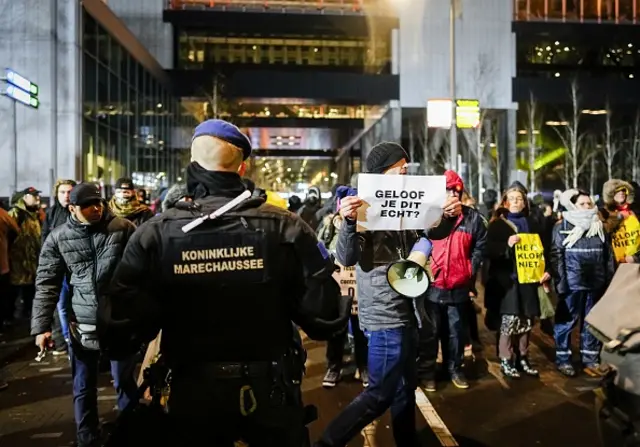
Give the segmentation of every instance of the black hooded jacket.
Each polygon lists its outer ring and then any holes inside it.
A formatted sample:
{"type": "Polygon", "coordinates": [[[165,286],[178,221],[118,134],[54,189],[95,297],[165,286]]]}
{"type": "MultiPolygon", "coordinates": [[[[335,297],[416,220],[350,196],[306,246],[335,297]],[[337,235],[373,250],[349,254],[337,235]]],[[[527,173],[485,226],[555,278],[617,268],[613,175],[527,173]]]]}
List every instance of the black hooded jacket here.
{"type": "Polygon", "coordinates": [[[57,227],[66,223],[70,215],[69,207],[63,207],[56,198],[54,205],[46,211],[46,217],[44,221],[42,229],[41,239],[44,244],[44,242],[51,231],[57,227]]]}

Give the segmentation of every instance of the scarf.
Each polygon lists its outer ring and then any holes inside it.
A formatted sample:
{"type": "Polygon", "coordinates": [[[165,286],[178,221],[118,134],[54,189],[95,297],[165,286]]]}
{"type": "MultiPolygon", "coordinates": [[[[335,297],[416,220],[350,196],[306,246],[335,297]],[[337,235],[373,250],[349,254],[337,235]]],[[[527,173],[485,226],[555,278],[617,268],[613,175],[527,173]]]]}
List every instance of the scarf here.
{"type": "Polygon", "coordinates": [[[133,215],[146,210],[149,208],[145,205],[140,203],[136,197],[132,197],[132,199],[125,202],[121,202],[116,199],[116,197],[112,197],[109,203],[109,208],[112,213],[116,216],[122,218],[126,218],[133,215]]]}
{"type": "Polygon", "coordinates": [[[527,217],[521,213],[513,213],[509,212],[506,217],[508,221],[509,221],[515,225],[519,233],[529,233],[529,227],[527,217]]]}
{"type": "Polygon", "coordinates": [[[208,196],[217,196],[221,197],[234,198],[243,193],[247,188],[240,175],[234,172],[209,171],[200,166],[197,162],[191,162],[186,169],[186,181],[189,194],[195,200],[208,196]]]}
{"type": "Polygon", "coordinates": [[[575,227],[573,228],[563,242],[563,245],[567,248],[571,248],[582,238],[585,233],[587,238],[598,236],[603,243],[605,239],[603,224],[598,215],[598,210],[595,208],[587,210],[581,210],[575,209],[563,212],[563,218],[575,227]]]}

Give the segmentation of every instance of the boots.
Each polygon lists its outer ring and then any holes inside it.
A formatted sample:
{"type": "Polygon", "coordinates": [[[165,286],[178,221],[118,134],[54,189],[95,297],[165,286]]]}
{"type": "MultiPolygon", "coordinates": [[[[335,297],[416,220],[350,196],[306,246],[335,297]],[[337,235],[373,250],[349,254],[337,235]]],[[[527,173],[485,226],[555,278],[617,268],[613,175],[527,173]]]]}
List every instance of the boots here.
{"type": "Polygon", "coordinates": [[[520,360],[520,366],[522,371],[526,374],[533,377],[538,377],[539,375],[539,371],[533,368],[529,362],[528,357],[526,356],[522,356],[520,360]]]}
{"type": "Polygon", "coordinates": [[[502,358],[500,360],[500,368],[502,373],[505,377],[514,378],[520,378],[520,375],[517,369],[512,363],[510,359],[502,358]]]}

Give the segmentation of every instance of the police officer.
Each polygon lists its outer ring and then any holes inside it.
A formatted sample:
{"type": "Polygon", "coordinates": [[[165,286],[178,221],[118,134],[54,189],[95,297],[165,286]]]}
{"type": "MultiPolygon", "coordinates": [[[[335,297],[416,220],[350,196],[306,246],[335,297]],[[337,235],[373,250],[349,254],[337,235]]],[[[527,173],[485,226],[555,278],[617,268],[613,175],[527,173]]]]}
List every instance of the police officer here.
{"type": "Polygon", "coordinates": [[[346,327],[351,302],[340,297],[339,287],[332,277],[335,266],[323,246],[318,244],[313,230],[295,215],[265,203],[262,197],[248,197],[220,216],[207,219],[209,215],[245,193],[246,187],[239,174],[251,152],[250,140],[235,126],[222,120],[208,120],[196,128],[191,148],[191,162],[186,171],[187,187],[194,202],[166,212],[141,225],[131,240],[116,272],[103,326],[103,343],[113,356],[125,355],[126,340],[149,341],[162,329],[162,355],[172,371],[169,411],[177,437],[172,445],[230,445],[239,438],[253,446],[299,447],[306,444],[307,438],[300,388],[305,359],[300,346],[295,347],[293,321],[312,338],[326,339],[346,327]]]}

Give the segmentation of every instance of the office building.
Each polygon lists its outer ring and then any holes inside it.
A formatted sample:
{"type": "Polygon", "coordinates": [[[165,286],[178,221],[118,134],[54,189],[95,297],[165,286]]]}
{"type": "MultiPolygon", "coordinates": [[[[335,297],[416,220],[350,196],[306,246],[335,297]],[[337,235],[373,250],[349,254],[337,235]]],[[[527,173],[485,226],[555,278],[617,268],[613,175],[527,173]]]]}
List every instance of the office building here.
{"type": "Polygon", "coordinates": [[[16,121],[17,151],[12,138],[13,107],[10,98],[0,96],[0,111],[4,138],[0,139],[0,159],[8,162],[0,163],[0,196],[7,197],[15,190],[34,185],[48,197],[56,177],[98,182],[107,187],[120,176],[130,175],[143,187],[152,188],[173,182],[180,176],[189,142],[184,137],[183,128],[195,124],[191,116],[184,113],[172,90],[170,79],[155,59],[101,0],[14,1],[1,0],[0,15],[3,19],[3,45],[0,56],[7,66],[39,86],[40,106],[36,109],[17,104],[16,121]]]}

